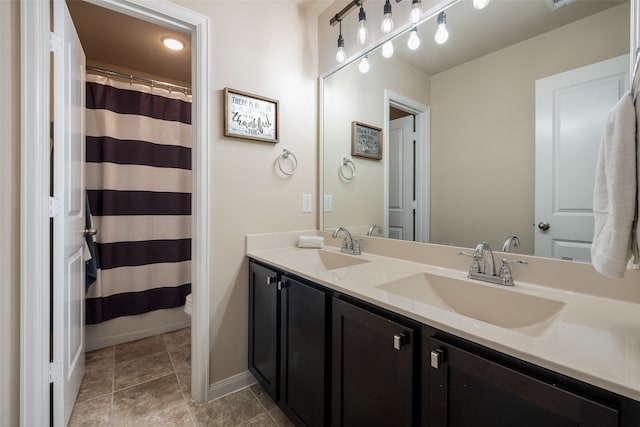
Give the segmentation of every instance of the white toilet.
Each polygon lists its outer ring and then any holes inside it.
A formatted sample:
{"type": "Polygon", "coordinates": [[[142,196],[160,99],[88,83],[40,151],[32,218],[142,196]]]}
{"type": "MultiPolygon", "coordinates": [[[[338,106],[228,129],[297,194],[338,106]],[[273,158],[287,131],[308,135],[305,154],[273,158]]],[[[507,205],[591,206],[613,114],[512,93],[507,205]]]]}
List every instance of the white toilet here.
{"type": "Polygon", "coordinates": [[[184,312],[191,317],[192,311],[192,295],[191,293],[186,296],[186,298],[184,308],[184,312]]]}

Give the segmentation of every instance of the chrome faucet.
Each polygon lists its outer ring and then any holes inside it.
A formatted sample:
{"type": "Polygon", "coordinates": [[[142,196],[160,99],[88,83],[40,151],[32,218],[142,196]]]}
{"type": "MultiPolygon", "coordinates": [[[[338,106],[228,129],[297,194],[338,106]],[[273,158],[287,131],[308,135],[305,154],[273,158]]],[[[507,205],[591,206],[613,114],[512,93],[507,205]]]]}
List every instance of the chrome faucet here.
{"type": "Polygon", "coordinates": [[[368,229],[367,236],[373,236],[373,234],[376,230],[377,229],[381,235],[383,231],[382,227],[376,224],[374,224],[368,229]]]}
{"type": "Polygon", "coordinates": [[[514,286],[511,269],[508,264],[527,264],[526,261],[504,258],[502,260],[502,266],[498,274],[496,274],[495,266],[495,262],[492,250],[487,242],[481,242],[476,247],[472,255],[464,252],[459,252],[459,255],[465,255],[473,258],[469,271],[468,277],[472,279],[480,280],[505,286],[514,286]],[[480,259],[483,259],[483,268],[480,264],[480,259]]]}
{"type": "Polygon", "coordinates": [[[511,247],[517,248],[520,247],[520,243],[519,238],[515,235],[510,235],[505,241],[502,248],[502,252],[511,252],[511,247]]]}
{"type": "Polygon", "coordinates": [[[358,239],[354,239],[351,234],[345,227],[339,227],[333,232],[332,237],[337,239],[341,232],[345,234],[342,244],[341,248],[341,252],[350,254],[355,255],[360,255],[361,251],[358,239]]]}
{"type": "Polygon", "coordinates": [[[476,246],[475,253],[479,258],[483,259],[484,268],[481,271],[484,275],[495,276],[496,273],[495,268],[495,262],[494,258],[493,253],[488,243],[483,241],[476,246]]]}

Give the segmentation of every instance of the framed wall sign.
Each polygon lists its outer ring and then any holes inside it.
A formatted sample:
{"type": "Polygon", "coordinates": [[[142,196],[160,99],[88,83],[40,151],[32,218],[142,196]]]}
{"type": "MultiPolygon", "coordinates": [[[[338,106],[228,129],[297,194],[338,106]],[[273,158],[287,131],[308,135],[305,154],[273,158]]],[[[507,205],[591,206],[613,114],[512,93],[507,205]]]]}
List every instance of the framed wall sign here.
{"type": "Polygon", "coordinates": [[[279,104],[277,100],[267,98],[228,88],[224,88],[224,136],[275,143],[279,141],[279,104]]]}
{"type": "Polygon", "coordinates": [[[355,156],[379,160],[382,159],[382,129],[377,127],[354,121],[352,123],[352,156],[355,156]]]}

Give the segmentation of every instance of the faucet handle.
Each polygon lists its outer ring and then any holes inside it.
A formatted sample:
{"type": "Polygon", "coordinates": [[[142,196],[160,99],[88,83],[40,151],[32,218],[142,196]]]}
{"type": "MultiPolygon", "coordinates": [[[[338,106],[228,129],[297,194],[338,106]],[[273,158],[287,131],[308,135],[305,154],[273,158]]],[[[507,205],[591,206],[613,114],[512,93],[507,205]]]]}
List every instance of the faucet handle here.
{"type": "Polygon", "coordinates": [[[462,251],[461,251],[457,254],[473,258],[473,260],[470,267],[470,272],[478,273],[482,272],[481,271],[479,260],[482,256],[477,251],[472,254],[467,253],[462,251]]]}
{"type": "Polygon", "coordinates": [[[502,258],[502,265],[499,274],[499,276],[502,280],[503,285],[508,286],[513,286],[513,279],[511,270],[508,264],[528,264],[526,261],[506,258],[502,258]]]}
{"type": "Polygon", "coordinates": [[[503,265],[512,264],[524,264],[524,265],[528,264],[528,262],[523,260],[512,259],[508,258],[502,258],[502,261],[503,265]]]}

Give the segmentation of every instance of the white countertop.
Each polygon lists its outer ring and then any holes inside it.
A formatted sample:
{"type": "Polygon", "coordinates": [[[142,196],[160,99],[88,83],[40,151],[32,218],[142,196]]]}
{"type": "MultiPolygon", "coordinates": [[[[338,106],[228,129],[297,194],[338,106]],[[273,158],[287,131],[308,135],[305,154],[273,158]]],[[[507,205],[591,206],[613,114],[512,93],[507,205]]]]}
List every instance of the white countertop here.
{"type": "MultiPolygon", "coordinates": [[[[251,246],[247,251],[247,256],[285,270],[303,278],[374,304],[425,324],[470,340],[521,359],[633,399],[640,401],[640,304],[516,281],[516,287],[500,287],[506,290],[560,301],[566,304],[543,332],[537,336],[499,327],[377,288],[388,282],[422,272],[465,280],[468,272],[363,252],[359,257],[371,262],[329,271],[307,254],[318,249],[303,249],[286,245],[273,248],[251,246]]],[[[336,247],[324,246],[324,251],[339,252],[336,247]]],[[[500,286],[473,280],[479,286],[500,286]]]]}

